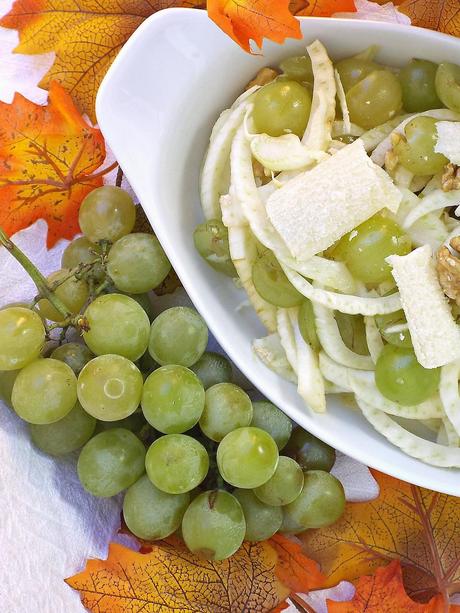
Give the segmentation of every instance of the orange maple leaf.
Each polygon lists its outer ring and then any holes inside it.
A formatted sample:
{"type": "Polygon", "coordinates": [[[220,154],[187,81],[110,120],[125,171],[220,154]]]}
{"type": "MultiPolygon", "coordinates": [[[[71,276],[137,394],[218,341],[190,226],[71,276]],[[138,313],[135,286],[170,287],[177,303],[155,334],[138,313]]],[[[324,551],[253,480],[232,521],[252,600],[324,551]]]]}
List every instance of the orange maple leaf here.
{"type": "Polygon", "coordinates": [[[409,16],[413,25],[419,26],[441,31],[454,36],[460,36],[460,4],[459,0],[396,0],[394,3],[399,5],[399,10],[409,16]]]}
{"type": "Polygon", "coordinates": [[[303,16],[312,16],[327,17],[339,12],[356,12],[356,8],[354,0],[292,0],[290,4],[290,10],[294,15],[303,16]]]}
{"type": "Polygon", "coordinates": [[[79,232],[78,211],[83,198],[94,188],[102,185],[102,175],[112,169],[114,165],[101,172],[93,173],[105,160],[105,144],[100,130],[90,127],[78,112],[70,96],[57,83],[53,83],[50,89],[48,106],[38,106],[16,93],[12,104],[0,103],[0,225],[10,235],[42,218],[48,222],[47,247],[53,246],[59,238],[71,238],[79,232]]]}
{"type": "MultiPolygon", "coordinates": [[[[221,613],[233,613],[244,610],[253,613],[264,613],[273,609],[285,600],[291,590],[278,575],[279,554],[269,541],[254,543],[245,542],[234,556],[221,562],[213,562],[198,558],[187,550],[183,542],[176,538],[151,543],[147,553],[138,553],[117,544],[110,544],[108,560],[89,560],[84,571],[66,580],[69,585],[80,592],[84,606],[97,613],[123,613],[141,610],[145,613],[176,611],[183,613],[207,613],[214,611],[221,613]]],[[[299,564],[312,565],[312,572],[303,590],[321,587],[323,578],[313,563],[305,558],[298,550],[299,564]]]]}

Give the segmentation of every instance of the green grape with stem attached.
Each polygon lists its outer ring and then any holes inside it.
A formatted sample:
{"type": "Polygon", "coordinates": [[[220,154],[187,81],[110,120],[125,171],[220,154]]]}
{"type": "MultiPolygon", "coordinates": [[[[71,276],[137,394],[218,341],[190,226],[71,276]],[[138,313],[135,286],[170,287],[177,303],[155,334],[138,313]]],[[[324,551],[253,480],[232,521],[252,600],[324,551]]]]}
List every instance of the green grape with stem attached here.
{"type": "Polygon", "coordinates": [[[78,376],[82,369],[94,356],[94,355],[87,346],[81,343],[71,342],[70,343],[66,343],[59,346],[53,350],[50,357],[54,359],[62,361],[72,368],[73,372],[78,376]]]}
{"type": "Polygon", "coordinates": [[[169,434],[159,438],[152,443],[147,452],[146,459],[146,469],[148,477],[157,488],[169,494],[181,494],[193,490],[205,479],[209,468],[209,456],[204,446],[197,440],[190,436],[182,434],[169,434]]]}
{"type": "Polygon", "coordinates": [[[13,408],[20,417],[29,423],[38,424],[50,424],[63,418],[72,410],[77,400],[77,379],[71,368],[63,362],[49,358],[36,360],[25,367],[18,375],[13,386],[12,397],[13,408]]]}
{"type": "Polygon", "coordinates": [[[386,344],[380,354],[376,364],[375,375],[376,383],[379,390],[386,398],[406,406],[416,405],[431,397],[438,389],[440,378],[440,368],[426,369],[420,365],[412,349],[386,344]]]}
{"type": "Polygon", "coordinates": [[[95,281],[102,281],[105,275],[105,272],[101,262],[102,249],[100,245],[92,243],[84,236],[75,239],[67,246],[62,255],[61,264],[62,268],[71,270],[83,265],[92,264],[91,269],[91,275],[95,281]]]}
{"type": "Polygon", "coordinates": [[[82,231],[89,241],[95,243],[103,240],[114,242],[123,236],[130,233],[134,227],[136,215],[136,208],[130,195],[125,191],[115,186],[106,185],[93,190],[84,198],[79,211],[79,224],[82,231]]]}
{"type": "Polygon", "coordinates": [[[208,341],[208,329],[203,319],[194,309],[179,306],[170,308],[162,312],[154,321],[151,326],[148,348],[151,355],[160,365],[175,364],[190,367],[199,360],[205,351],[208,341]]]}
{"type": "Polygon", "coordinates": [[[282,71],[289,79],[303,83],[313,84],[313,72],[311,60],[308,55],[303,55],[299,56],[292,56],[287,58],[280,63],[280,68],[282,71]]]}
{"type": "Polygon", "coordinates": [[[436,93],[442,102],[447,108],[460,113],[460,65],[449,63],[441,63],[437,70],[435,80],[436,93]]]}
{"type": "Polygon", "coordinates": [[[168,365],[157,369],[148,376],[144,384],[141,403],[143,412],[146,419],[155,429],[166,434],[173,434],[185,432],[197,424],[203,412],[205,400],[205,392],[202,384],[196,375],[189,369],[179,365],[168,365]]]}
{"type": "Polygon", "coordinates": [[[375,321],[383,338],[384,338],[386,342],[396,346],[408,348],[412,348],[412,342],[410,332],[408,328],[397,332],[387,332],[388,329],[394,326],[407,325],[407,321],[403,310],[384,315],[375,315],[375,321]]]}
{"type": "Polygon", "coordinates": [[[139,407],[143,388],[143,378],[138,368],[129,360],[121,356],[112,354],[107,354],[93,359],[84,366],[78,377],[77,391],[79,400],[84,409],[92,416],[103,421],[113,421],[122,419],[132,414],[139,407]]]}
{"type": "Polygon", "coordinates": [[[225,436],[219,444],[217,451],[217,462],[220,473],[224,480],[236,487],[251,489],[263,484],[273,475],[277,467],[279,455],[277,445],[271,436],[263,430],[253,427],[243,427],[234,430],[225,436]]]}
{"type": "Polygon", "coordinates": [[[298,463],[290,457],[280,456],[278,464],[274,474],[267,482],[254,489],[254,493],[259,500],[268,505],[277,506],[282,506],[293,502],[299,495],[302,490],[304,481],[304,474],[298,463]]]}
{"type": "Polygon", "coordinates": [[[184,514],[189,504],[190,498],[188,493],[176,495],[167,494],[154,486],[145,474],[127,490],[123,504],[123,514],[126,525],[133,534],[139,538],[150,541],[166,538],[179,528],[184,514]]]}
{"type": "Polygon", "coordinates": [[[17,370],[22,368],[37,358],[38,358],[45,342],[45,331],[43,323],[39,315],[31,310],[21,307],[8,307],[0,311],[0,370],[4,371],[17,370]]]}
{"type": "Polygon", "coordinates": [[[256,260],[252,269],[252,279],[255,287],[258,294],[268,302],[276,306],[287,308],[300,305],[303,300],[303,296],[299,293],[289,281],[273,253],[269,250],[265,250],[256,260]]]}
{"type": "Polygon", "coordinates": [[[198,225],[195,229],[193,236],[195,248],[202,258],[213,268],[217,271],[231,277],[238,277],[230,253],[228,234],[228,230],[220,220],[216,219],[212,219],[198,225]]]}
{"type": "Polygon", "coordinates": [[[282,525],[283,513],[281,508],[274,506],[270,506],[259,500],[251,490],[243,489],[236,489],[233,493],[241,505],[244,515],[246,526],[245,540],[250,541],[262,541],[268,539],[276,533],[282,525]]]}
{"type": "Polygon", "coordinates": [[[402,88],[403,104],[404,109],[409,112],[420,112],[432,109],[440,108],[442,104],[436,92],[435,85],[435,79],[438,65],[430,61],[413,58],[401,70],[399,76],[402,88]]]}
{"type": "Polygon", "coordinates": [[[219,383],[226,383],[231,382],[233,375],[232,366],[229,360],[221,354],[213,352],[205,352],[197,362],[193,364],[190,368],[199,378],[204,386],[205,390],[219,383]]]}
{"type": "Polygon", "coordinates": [[[292,430],[292,423],[288,416],[284,414],[281,410],[269,401],[256,401],[252,403],[253,409],[253,417],[250,425],[265,431],[274,439],[279,451],[283,449],[289,440],[292,430]]]}
{"type": "Polygon", "coordinates": [[[297,426],[293,431],[290,439],[284,451],[288,456],[292,458],[299,464],[303,471],[313,470],[330,471],[335,462],[336,456],[334,449],[299,426],[297,426]]]}
{"type": "Polygon", "coordinates": [[[361,355],[369,355],[364,319],[362,315],[351,315],[336,311],[335,313],[335,317],[342,339],[347,347],[353,351],[361,355]]]}
{"type": "Polygon", "coordinates": [[[229,432],[238,428],[250,425],[253,415],[253,410],[251,401],[248,395],[239,387],[231,383],[221,383],[213,386],[206,390],[205,397],[205,406],[199,422],[200,428],[207,437],[217,442],[221,441],[229,432]]]}
{"type": "Polygon", "coordinates": [[[144,353],[148,345],[150,326],[148,317],[143,309],[136,301],[129,297],[121,294],[108,294],[97,297],[85,310],[84,316],[88,323],[89,329],[83,333],[84,341],[95,355],[110,354],[117,354],[134,361],[140,358],[144,353]]]}
{"type": "Polygon", "coordinates": [[[304,478],[304,485],[300,494],[294,501],[284,507],[284,511],[286,518],[286,523],[292,527],[299,526],[303,529],[318,528],[328,526],[336,522],[341,516],[345,507],[345,496],[343,487],[339,480],[329,473],[321,470],[312,470],[305,473],[304,478]]]}
{"type": "Polygon", "coordinates": [[[398,77],[388,70],[375,70],[366,76],[347,91],[346,96],[351,121],[365,129],[370,129],[384,123],[396,115],[400,110],[402,106],[402,90],[398,77]]]}
{"type": "Polygon", "coordinates": [[[407,123],[404,129],[404,137],[401,137],[398,143],[394,145],[393,149],[397,156],[400,164],[415,175],[431,175],[441,171],[448,162],[448,160],[443,154],[435,152],[435,148],[437,141],[436,119],[431,117],[423,116],[417,116],[407,123]]]}
{"type": "Polygon", "coordinates": [[[29,424],[29,429],[33,443],[41,450],[49,455],[58,456],[72,452],[83,446],[92,436],[96,427],[96,419],[85,412],[78,401],[73,408],[68,414],[58,421],[50,424],[29,424]]]}
{"type": "Polygon", "coordinates": [[[280,136],[287,133],[293,133],[300,137],[304,134],[310,114],[311,104],[311,96],[307,89],[294,80],[275,80],[257,91],[254,98],[254,106],[252,115],[256,131],[260,133],[265,133],[271,136],[280,136]]]}
{"type": "Polygon", "coordinates": [[[314,351],[319,351],[321,347],[317,334],[315,320],[312,303],[309,299],[304,298],[300,306],[298,314],[298,323],[300,332],[305,342],[309,344],[314,351]]]}
{"type": "Polygon", "coordinates": [[[145,233],[133,233],[122,237],[114,243],[109,253],[107,263],[107,271],[117,289],[123,292],[134,294],[140,294],[152,290],[162,283],[171,270],[171,266],[159,241],[154,235],[145,233]]]}
{"type": "Polygon", "coordinates": [[[12,407],[11,397],[14,383],[18,374],[21,370],[11,370],[9,371],[0,371],[0,400],[2,400],[8,405],[6,406],[12,407]]]}
{"type": "Polygon", "coordinates": [[[191,552],[210,560],[223,560],[234,554],[240,547],[245,537],[246,525],[242,508],[235,496],[223,490],[211,490],[200,494],[191,502],[183,517],[182,524],[182,533],[185,544],[191,552]]]}
{"type": "MultiPolygon", "coordinates": [[[[89,290],[88,285],[85,280],[72,276],[72,271],[66,269],[62,269],[53,273],[47,277],[47,281],[52,289],[55,285],[54,293],[73,315],[80,311],[87,301],[89,296],[89,290]]],[[[64,317],[51,303],[48,299],[44,298],[38,301],[38,308],[42,317],[52,321],[62,321],[64,317]]]]}

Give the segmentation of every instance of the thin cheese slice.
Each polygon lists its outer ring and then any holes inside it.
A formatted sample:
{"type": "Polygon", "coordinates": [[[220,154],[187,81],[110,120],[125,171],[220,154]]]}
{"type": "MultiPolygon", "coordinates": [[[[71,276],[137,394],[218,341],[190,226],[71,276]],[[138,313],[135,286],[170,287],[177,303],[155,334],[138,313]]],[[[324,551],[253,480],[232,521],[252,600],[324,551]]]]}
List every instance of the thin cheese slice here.
{"type": "Polygon", "coordinates": [[[460,122],[444,121],[440,121],[436,123],[437,135],[437,142],[435,147],[435,151],[444,154],[449,160],[451,162],[457,165],[460,165],[460,122]]]}
{"type": "Polygon", "coordinates": [[[271,195],[266,204],[267,213],[273,225],[281,236],[294,257],[305,260],[331,246],[335,241],[385,207],[395,212],[401,200],[401,194],[384,171],[373,163],[367,155],[361,140],[356,140],[316,167],[297,176],[271,195]]]}
{"type": "Polygon", "coordinates": [[[386,259],[393,268],[392,272],[400,293],[401,300],[408,324],[415,352],[419,363],[426,368],[435,368],[449,363],[460,358],[460,330],[453,318],[446,298],[439,283],[432,256],[432,251],[429,245],[425,245],[404,256],[392,255],[386,259]]]}

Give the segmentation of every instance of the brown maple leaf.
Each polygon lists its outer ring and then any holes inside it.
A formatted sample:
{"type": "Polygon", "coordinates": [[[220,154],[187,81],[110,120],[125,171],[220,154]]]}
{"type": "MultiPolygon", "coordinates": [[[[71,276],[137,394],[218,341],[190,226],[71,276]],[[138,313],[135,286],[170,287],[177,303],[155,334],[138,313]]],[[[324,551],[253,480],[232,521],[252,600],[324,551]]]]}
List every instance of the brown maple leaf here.
{"type": "Polygon", "coordinates": [[[399,10],[409,16],[413,25],[441,31],[454,36],[460,36],[460,4],[459,0],[397,0],[394,3],[399,5],[399,10]]]}

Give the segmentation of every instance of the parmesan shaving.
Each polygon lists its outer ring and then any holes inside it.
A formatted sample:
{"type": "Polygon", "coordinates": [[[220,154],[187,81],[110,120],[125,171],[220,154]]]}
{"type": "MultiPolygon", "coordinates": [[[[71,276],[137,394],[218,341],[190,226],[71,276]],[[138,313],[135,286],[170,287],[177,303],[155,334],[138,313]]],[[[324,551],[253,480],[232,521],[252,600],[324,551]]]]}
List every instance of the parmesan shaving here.
{"type": "Polygon", "coordinates": [[[436,122],[437,136],[437,142],[435,146],[435,152],[444,154],[448,159],[448,160],[456,165],[460,165],[460,122],[444,121],[436,122]]]}

